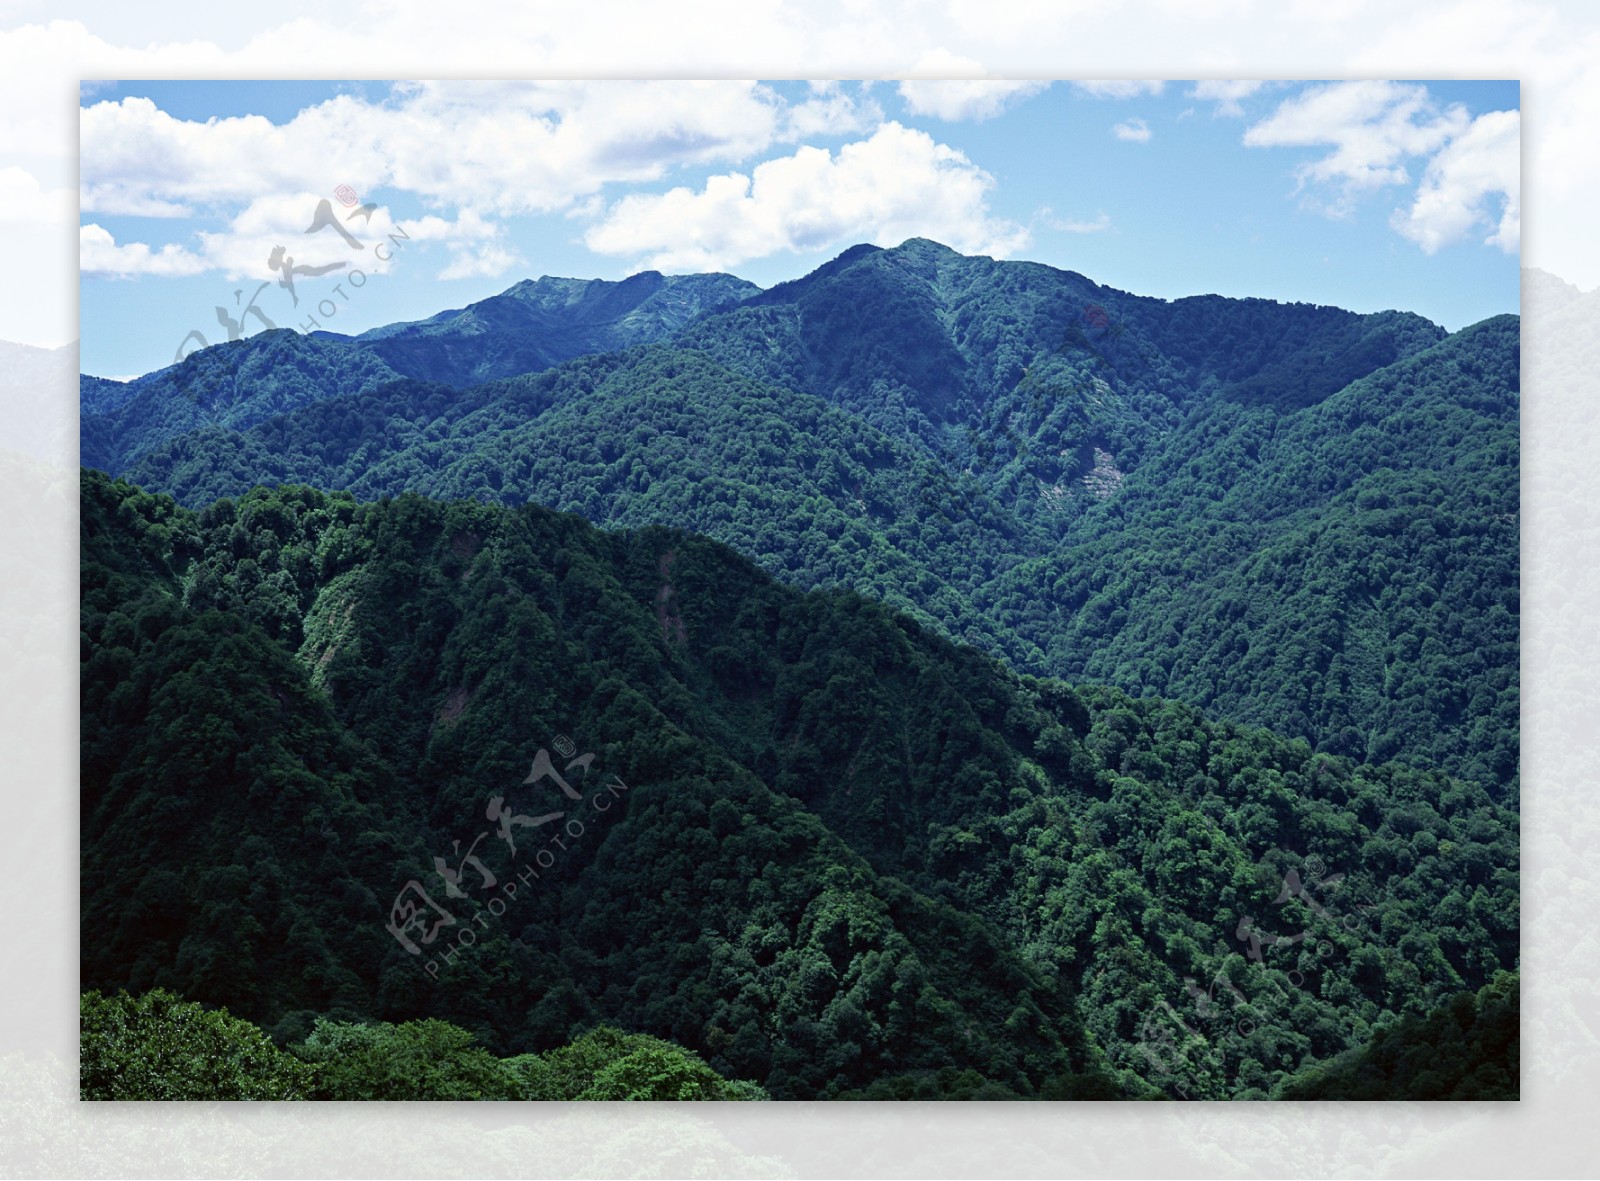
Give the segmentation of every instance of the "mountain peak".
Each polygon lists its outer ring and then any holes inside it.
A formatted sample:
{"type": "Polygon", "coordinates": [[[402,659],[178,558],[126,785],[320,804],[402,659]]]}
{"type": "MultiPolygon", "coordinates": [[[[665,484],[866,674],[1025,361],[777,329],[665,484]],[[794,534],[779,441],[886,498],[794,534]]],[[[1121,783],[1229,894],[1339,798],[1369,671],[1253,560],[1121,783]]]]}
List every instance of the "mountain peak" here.
{"type": "Polygon", "coordinates": [[[898,246],[892,249],[892,253],[908,253],[945,255],[961,257],[960,253],[952,248],[935,240],[923,237],[914,237],[907,239],[898,246]]]}

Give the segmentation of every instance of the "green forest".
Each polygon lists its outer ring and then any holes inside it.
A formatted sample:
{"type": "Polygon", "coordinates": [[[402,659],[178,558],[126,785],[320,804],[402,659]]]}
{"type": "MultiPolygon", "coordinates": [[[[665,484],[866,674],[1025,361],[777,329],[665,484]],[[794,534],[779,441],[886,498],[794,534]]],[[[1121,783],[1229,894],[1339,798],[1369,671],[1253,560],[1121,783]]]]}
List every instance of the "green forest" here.
{"type": "MultiPolygon", "coordinates": [[[[1205,297],[1169,303],[1122,294],[1032,263],[993,263],[915,241],[895,250],[851,252],[812,278],[693,319],[671,338],[465,389],[412,378],[349,389],[331,382],[320,400],[253,382],[252,415],[283,401],[303,404],[244,425],[229,408],[194,429],[138,428],[135,402],[93,421],[151,443],[129,467],[101,466],[195,509],[259,485],[304,484],[370,499],[412,491],[437,498],[545,504],[608,526],[674,525],[724,541],[796,586],[850,586],[1031,673],[1193,702],[1222,717],[1265,725],[1326,751],[1379,762],[1400,758],[1480,780],[1510,799],[1518,788],[1518,320],[1503,316],[1450,336],[1416,316],[1205,297]]],[[[150,378],[141,398],[187,405],[218,348],[150,378]]],[[[302,379],[332,344],[287,333],[254,347],[296,355],[275,362],[285,384],[302,379]]]]}
{"type": "Polygon", "coordinates": [[[1416,316],[1218,298],[1147,300],[1034,264],[977,260],[916,239],[893,251],[859,246],[804,279],[760,292],[727,275],[598,285],[541,279],[474,307],[352,338],[269,333],[201,352],[127,387],[85,378],[81,515],[82,1093],[85,1098],[880,1099],[1504,1099],[1518,1096],[1518,320],[1503,316],[1450,335],[1416,316]]]}

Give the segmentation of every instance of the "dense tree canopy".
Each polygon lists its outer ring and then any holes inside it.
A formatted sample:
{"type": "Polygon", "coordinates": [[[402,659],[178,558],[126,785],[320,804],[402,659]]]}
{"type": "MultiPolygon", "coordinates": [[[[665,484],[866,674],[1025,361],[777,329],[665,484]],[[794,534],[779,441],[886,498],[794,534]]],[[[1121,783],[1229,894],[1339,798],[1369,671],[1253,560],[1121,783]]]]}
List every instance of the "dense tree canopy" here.
{"type": "MultiPolygon", "coordinates": [[[[800,587],[849,586],[1038,675],[1093,680],[1202,705],[1215,716],[1267,725],[1327,752],[1441,768],[1515,797],[1518,765],[1518,321],[1504,316],[1452,335],[1415,316],[1203,296],[1170,302],[1128,295],[1044,266],[968,258],[916,240],[894,250],[855,249],[807,278],[721,307],[736,292],[719,278],[674,316],[649,315],[675,286],[645,297],[588,289],[564,304],[557,279],[520,286],[481,306],[348,342],[305,340],[301,350],[356,350],[316,391],[276,390],[309,367],[301,359],[245,369],[246,349],[212,350],[157,378],[170,386],[236,358],[251,408],[167,420],[187,396],[153,387],[116,411],[116,437],[139,441],[129,478],[196,508],[261,484],[302,483],[370,499],[403,493],[553,507],[613,526],[668,524],[718,538],[800,587]],[[467,387],[378,378],[363,367],[462,384],[520,363],[544,365],[601,340],[633,351],[580,357],[542,373],[467,387]]],[[[122,472],[86,443],[86,462],[122,472]]]]}
{"type": "Polygon", "coordinates": [[[315,1072],[275,1046],[261,1030],[220,1010],[209,1010],[158,988],[135,999],[124,992],[109,998],[94,991],[83,994],[80,1004],[80,1098],[91,1100],[291,1100],[308,1098],[315,1072]]]}
{"type": "MultiPolygon", "coordinates": [[[[464,1086],[493,1090],[488,1063],[427,1019],[456,1025],[497,1059],[547,1053],[604,1024],[669,1041],[777,1097],[1255,1097],[1517,966],[1517,817],[1480,784],[1394,763],[1369,766],[1172,702],[1022,675],[857,592],[790,589],[722,545],[672,529],[600,532],[571,514],[404,496],[371,504],[306,488],[259,489],[196,512],[89,471],[83,483],[83,978],[87,988],[169,988],[259,1022],[283,1043],[358,1048],[370,1077],[437,1044],[464,1086]],[[412,1030],[403,1036],[349,1030],[378,1022],[412,1030]]],[[[640,1046],[640,1058],[588,1086],[640,1092],[709,1080],[640,1046]]]]}
{"type": "Polygon", "coordinates": [[[756,1084],[723,1078],[691,1052],[664,1040],[601,1026],[550,1052],[498,1059],[486,1052],[469,1032],[443,1021],[428,1019],[400,1024],[337,1022],[319,1018],[307,1038],[283,1051],[251,1023],[158,989],[136,998],[124,992],[111,999],[92,991],[81,998],[80,1095],[89,1100],[302,1100],[474,1101],[478,1100],[757,1101],[769,1098],[756,1084]]]}
{"type": "Polygon", "coordinates": [[[973,258],[918,239],[888,251],[865,245],[768,292],[727,275],[528,281],[480,303],[360,336],[263,331],[129,383],[84,379],[81,516],[82,980],[86,1096],[583,1099],[1503,1098],[1518,1094],[1519,322],[1501,316],[1451,334],[1417,316],[1224,298],[1144,299],[1038,264],[973,258]]]}

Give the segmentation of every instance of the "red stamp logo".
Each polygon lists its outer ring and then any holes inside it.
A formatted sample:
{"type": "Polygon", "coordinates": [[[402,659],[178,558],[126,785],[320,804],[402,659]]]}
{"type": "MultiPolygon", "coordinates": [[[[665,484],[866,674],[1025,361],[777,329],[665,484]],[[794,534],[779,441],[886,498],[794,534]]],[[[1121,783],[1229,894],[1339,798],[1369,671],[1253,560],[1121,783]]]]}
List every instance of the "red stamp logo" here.
{"type": "Polygon", "coordinates": [[[341,184],[335,189],[335,194],[345,207],[354,206],[358,201],[358,196],[355,190],[347,184],[341,184]]]}

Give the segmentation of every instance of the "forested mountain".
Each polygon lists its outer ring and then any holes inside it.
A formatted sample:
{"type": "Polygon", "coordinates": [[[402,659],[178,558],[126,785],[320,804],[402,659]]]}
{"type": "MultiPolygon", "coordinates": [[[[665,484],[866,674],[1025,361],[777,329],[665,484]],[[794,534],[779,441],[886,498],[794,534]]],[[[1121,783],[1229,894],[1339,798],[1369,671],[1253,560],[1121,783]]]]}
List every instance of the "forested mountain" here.
{"type": "Polygon", "coordinates": [[[1287,1082],[1276,1097],[1289,1099],[1384,1100],[1488,1100],[1514,1098],[1519,1094],[1520,1038],[1520,996],[1518,975],[1499,974],[1476,993],[1463,992],[1426,1018],[1408,1015],[1396,1026],[1379,1032],[1370,1043],[1287,1082]]]}
{"type": "Polygon", "coordinates": [[[1289,415],[1223,398],[1208,404],[1109,499],[1075,522],[1055,549],[1004,574],[985,588],[979,606],[986,616],[1045,646],[1044,668],[1070,679],[1090,679],[1203,703],[1222,716],[1264,722],[1330,750],[1376,761],[1403,757],[1515,791],[1518,762],[1519,472],[1519,324],[1501,316],[1457,333],[1435,346],[1364,377],[1317,404],[1289,415]]]}
{"type": "Polygon", "coordinates": [[[734,304],[760,290],[755,285],[727,274],[668,276],[647,270],[618,282],[547,277],[523,281],[503,293],[461,309],[442,312],[426,320],[382,326],[353,338],[405,376],[460,386],[542,370],[581,355],[614,351],[669,338],[696,316],[734,304]]]}
{"type": "MultiPolygon", "coordinates": [[[[786,1097],[1263,1097],[1351,1051],[1411,1013],[1419,1020],[1517,965],[1517,817],[1479,784],[1397,764],[1369,766],[1172,702],[1026,676],[856,592],[791,588],[717,541],[659,526],[607,532],[551,508],[265,489],[192,511],[89,470],[82,491],[83,988],[171,991],[233,1011],[291,1045],[316,1044],[317,1022],[451,1021],[499,1058],[556,1051],[601,1024],[677,1043],[717,1073],[786,1097]]],[[[576,412],[582,365],[500,389],[576,412]]],[[[655,364],[714,365],[703,356],[653,351],[595,363],[594,380],[655,364]]],[[[863,468],[898,445],[888,432],[858,436],[863,468]]],[[[420,387],[391,387],[382,397],[448,397],[420,387]]],[[[1474,1035],[1474,1054],[1504,1054],[1503,1041],[1474,1035]]]]}
{"type": "Polygon", "coordinates": [[[193,429],[151,428],[136,462],[98,465],[197,508],[260,484],[302,483],[368,498],[401,493],[547,505],[608,525],[673,524],[726,542],[798,586],[851,586],[1038,675],[1093,680],[1200,704],[1214,716],[1264,724],[1326,752],[1379,761],[1397,757],[1475,779],[1512,798],[1517,777],[1518,321],[1504,316],[1451,335],[1417,316],[1209,297],[1165,301],[1130,295],[1039,264],[966,257],[916,239],[890,251],[858,246],[809,276],[715,310],[738,291],[729,277],[636,278],[652,292],[616,321],[605,320],[631,283],[598,287],[545,279],[466,310],[339,345],[379,349],[384,366],[460,384],[478,353],[498,366],[553,356],[590,321],[634,325],[607,341],[659,340],[619,353],[585,356],[537,374],[465,387],[400,380],[337,389],[254,424],[215,416],[193,429]],[[528,308],[560,305],[568,328],[533,330],[528,308]],[[682,287],[681,320],[655,310],[682,287]]]}
{"type": "Polygon", "coordinates": [[[111,389],[98,379],[81,378],[80,454],[84,465],[119,472],[161,443],[212,424],[239,430],[321,399],[373,389],[400,376],[377,357],[339,342],[306,337],[290,329],[273,329],[254,336],[196,351],[175,365],[111,389]]]}
{"type": "Polygon", "coordinates": [[[500,295],[417,322],[388,325],[353,338],[325,331],[307,335],[281,328],[193,353],[174,365],[125,384],[87,376],[80,379],[83,463],[118,474],[157,445],[203,427],[244,430],[266,419],[327,398],[363,393],[402,376],[461,384],[541,370],[572,358],[667,338],[700,313],[725,306],[758,289],[730,275],[664,276],[650,271],[619,282],[549,278],[521,282],[500,295]]]}

